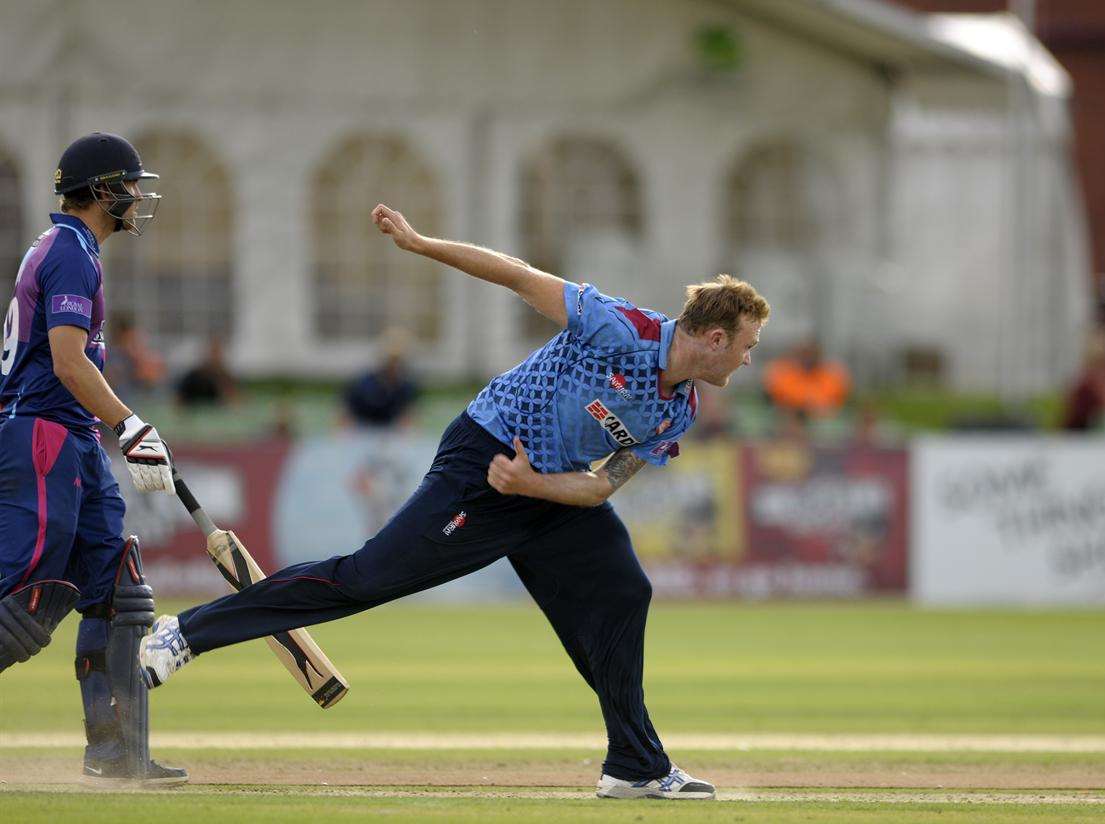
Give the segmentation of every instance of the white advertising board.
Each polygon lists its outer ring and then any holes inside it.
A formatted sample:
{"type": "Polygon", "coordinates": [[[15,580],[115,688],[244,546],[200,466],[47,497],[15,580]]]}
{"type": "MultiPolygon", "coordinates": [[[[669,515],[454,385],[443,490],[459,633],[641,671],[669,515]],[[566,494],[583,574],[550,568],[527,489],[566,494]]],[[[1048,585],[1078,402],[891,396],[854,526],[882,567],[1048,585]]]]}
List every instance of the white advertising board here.
{"type": "Polygon", "coordinates": [[[915,600],[931,604],[1105,604],[1105,441],[1099,438],[1063,437],[954,436],[917,439],[913,446],[911,475],[913,524],[911,546],[910,591],[915,600]]]}

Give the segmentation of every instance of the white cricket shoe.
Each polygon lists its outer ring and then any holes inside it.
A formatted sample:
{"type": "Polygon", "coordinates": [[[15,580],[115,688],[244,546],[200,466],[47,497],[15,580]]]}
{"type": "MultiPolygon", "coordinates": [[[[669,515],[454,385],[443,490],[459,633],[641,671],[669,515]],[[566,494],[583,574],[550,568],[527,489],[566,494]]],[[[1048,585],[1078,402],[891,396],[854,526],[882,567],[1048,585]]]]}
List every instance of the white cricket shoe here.
{"type": "Polygon", "coordinates": [[[163,615],[156,619],[149,634],[141,639],[138,656],[140,670],[149,689],[159,686],[194,657],[180,629],[177,616],[163,615]]]}
{"type": "Polygon", "coordinates": [[[673,764],[667,777],[633,782],[603,774],[597,785],[597,796],[601,798],[616,798],[621,799],[648,798],[682,800],[709,800],[715,798],[715,787],[707,782],[694,778],[673,764]]]}

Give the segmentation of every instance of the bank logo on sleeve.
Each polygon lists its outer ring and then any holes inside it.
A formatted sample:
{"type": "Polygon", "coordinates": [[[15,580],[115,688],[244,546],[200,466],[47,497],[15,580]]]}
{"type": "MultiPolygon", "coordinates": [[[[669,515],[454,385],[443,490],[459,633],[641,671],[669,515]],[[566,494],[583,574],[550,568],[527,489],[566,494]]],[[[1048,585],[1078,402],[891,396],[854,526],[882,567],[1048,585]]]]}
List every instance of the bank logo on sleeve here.
{"type": "Polygon", "coordinates": [[[635,445],[638,441],[616,415],[609,410],[600,400],[596,399],[586,406],[586,410],[614,439],[620,446],[627,447],[635,445]]]}
{"type": "Polygon", "coordinates": [[[77,314],[91,319],[92,313],[92,300],[78,295],[61,294],[53,296],[51,303],[51,314],[77,314]]]}

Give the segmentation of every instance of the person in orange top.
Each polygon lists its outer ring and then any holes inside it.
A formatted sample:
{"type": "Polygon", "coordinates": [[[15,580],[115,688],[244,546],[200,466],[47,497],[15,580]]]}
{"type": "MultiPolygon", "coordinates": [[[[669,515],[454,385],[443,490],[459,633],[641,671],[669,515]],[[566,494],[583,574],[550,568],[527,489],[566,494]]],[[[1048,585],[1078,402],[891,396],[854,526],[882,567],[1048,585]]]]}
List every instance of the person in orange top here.
{"type": "Polygon", "coordinates": [[[851,378],[846,368],[838,362],[823,359],[820,347],[816,341],[809,340],[796,347],[792,355],[778,358],[767,365],[764,375],[764,388],[773,405],[779,409],[794,414],[801,422],[817,417],[830,417],[837,414],[848,398],[851,388],[851,378]]]}

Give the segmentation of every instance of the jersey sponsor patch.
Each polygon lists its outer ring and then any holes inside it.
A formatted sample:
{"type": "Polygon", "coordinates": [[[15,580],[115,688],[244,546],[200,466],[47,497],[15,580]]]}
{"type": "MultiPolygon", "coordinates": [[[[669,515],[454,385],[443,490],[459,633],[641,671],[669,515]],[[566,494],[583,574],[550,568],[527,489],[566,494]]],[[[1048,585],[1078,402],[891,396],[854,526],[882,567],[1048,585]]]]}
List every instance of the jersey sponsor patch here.
{"type": "Polygon", "coordinates": [[[467,518],[466,512],[461,511],[448,522],[442,531],[445,536],[450,536],[458,529],[465,525],[467,518]]]}
{"type": "Polygon", "coordinates": [[[635,445],[639,442],[629,431],[619,418],[607,408],[598,398],[585,407],[587,412],[610,434],[619,445],[626,447],[635,445]]]}
{"type": "Polygon", "coordinates": [[[628,401],[632,401],[633,397],[627,386],[626,380],[624,376],[616,372],[609,372],[607,376],[609,384],[619,396],[628,401]]]}
{"type": "Polygon", "coordinates": [[[59,294],[53,296],[51,302],[51,314],[77,314],[91,319],[93,303],[90,299],[77,295],[59,294]]]}
{"type": "Polygon", "coordinates": [[[583,297],[588,284],[582,283],[578,286],[577,301],[577,315],[582,316],[584,307],[583,306],[583,297]]]}

